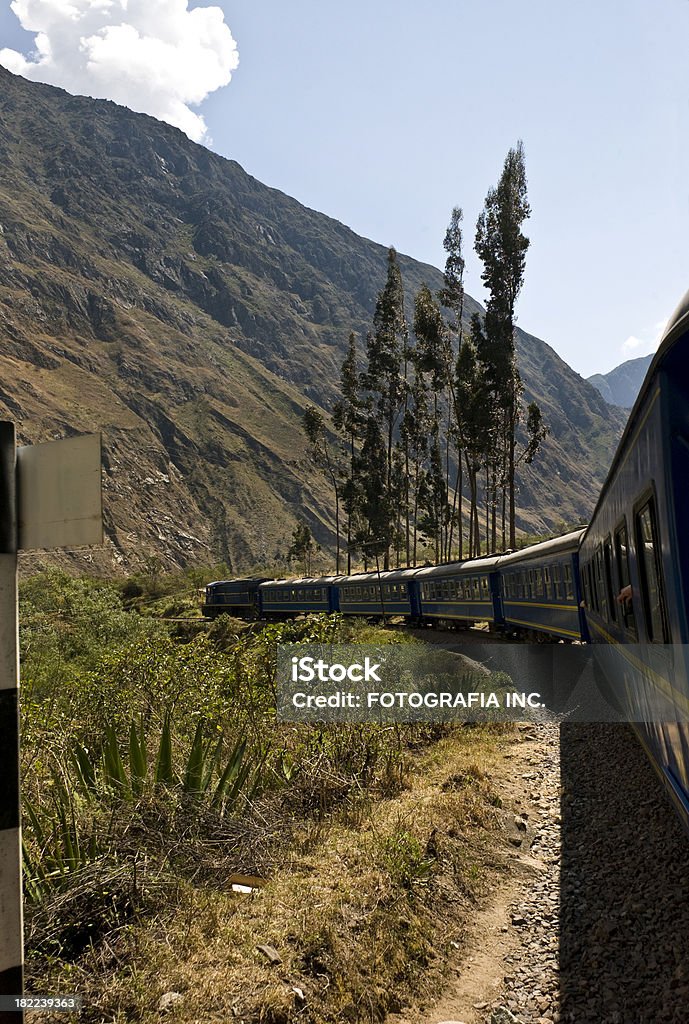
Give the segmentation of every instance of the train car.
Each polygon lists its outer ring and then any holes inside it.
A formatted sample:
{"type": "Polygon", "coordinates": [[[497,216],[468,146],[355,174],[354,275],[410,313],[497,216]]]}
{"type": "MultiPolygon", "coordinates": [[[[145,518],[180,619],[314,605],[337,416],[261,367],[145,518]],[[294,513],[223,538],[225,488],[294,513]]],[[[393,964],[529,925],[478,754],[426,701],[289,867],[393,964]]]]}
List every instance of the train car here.
{"type": "Polygon", "coordinates": [[[240,618],[256,618],[260,613],[260,598],[259,589],[261,584],[265,582],[267,578],[261,577],[249,577],[230,580],[215,581],[206,585],[202,610],[203,615],[209,618],[214,618],[222,614],[231,615],[240,618]]]}
{"type": "Polygon", "coordinates": [[[398,569],[388,571],[363,573],[342,577],[338,580],[340,610],[343,614],[367,617],[404,616],[408,621],[419,622],[420,612],[418,588],[415,582],[419,569],[398,569]]]}
{"type": "Polygon", "coordinates": [[[580,607],[581,597],[579,581],[579,545],[585,530],[581,529],[500,557],[497,565],[500,583],[500,596],[505,629],[524,638],[534,634],[543,638],[555,637],[571,641],[588,639],[585,618],[580,607]]]}
{"type": "Polygon", "coordinates": [[[338,581],[341,577],[327,576],[318,578],[283,579],[263,582],[259,589],[262,615],[267,618],[284,618],[305,613],[322,613],[327,614],[339,611],[338,581]]]}
{"type": "Polygon", "coordinates": [[[580,563],[586,618],[602,669],[636,725],[640,739],[670,791],[685,826],[689,827],[689,690],[687,591],[689,580],[689,540],[686,517],[689,506],[689,292],[669,322],[627,424],[580,549],[580,563]]]}
{"type": "Polygon", "coordinates": [[[415,579],[418,587],[422,621],[432,623],[446,622],[467,625],[482,621],[501,628],[503,621],[499,598],[498,557],[486,557],[421,569],[417,571],[415,579]]]}

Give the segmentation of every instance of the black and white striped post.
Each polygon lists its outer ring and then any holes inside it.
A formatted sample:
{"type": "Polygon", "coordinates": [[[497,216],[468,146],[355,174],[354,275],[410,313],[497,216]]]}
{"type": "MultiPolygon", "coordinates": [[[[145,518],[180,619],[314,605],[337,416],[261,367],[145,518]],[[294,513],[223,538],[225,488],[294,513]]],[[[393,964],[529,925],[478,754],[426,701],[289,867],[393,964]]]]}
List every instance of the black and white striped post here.
{"type": "Polygon", "coordinates": [[[13,422],[0,421],[0,1024],[22,1024],[24,1011],[15,1004],[24,995],[23,974],[22,851],[20,806],[19,659],[17,569],[17,552],[21,550],[102,544],[101,439],[99,434],[77,436],[32,446],[16,446],[16,430],[13,422]]]}
{"type": "MultiPolygon", "coordinates": [[[[18,652],[16,448],[15,425],[3,420],[0,424],[0,996],[20,996],[23,992],[23,939],[19,762],[19,675],[18,652]]],[[[23,1011],[5,1011],[0,1007],[0,1024],[15,1024],[23,1020],[23,1011]]]]}

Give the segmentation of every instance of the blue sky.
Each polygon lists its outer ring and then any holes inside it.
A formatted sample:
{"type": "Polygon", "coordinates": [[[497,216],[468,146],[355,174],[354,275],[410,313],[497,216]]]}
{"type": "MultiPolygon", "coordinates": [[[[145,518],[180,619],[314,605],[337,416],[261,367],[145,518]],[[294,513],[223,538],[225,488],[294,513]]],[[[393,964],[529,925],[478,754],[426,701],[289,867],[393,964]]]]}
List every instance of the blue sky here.
{"type": "MultiPolygon", "coordinates": [[[[208,81],[209,96],[194,110],[203,115],[214,151],[235,159],[258,179],[345,223],[363,235],[442,268],[442,240],[453,204],[464,208],[468,292],[481,300],[480,265],[472,250],[475,224],[488,188],[497,182],[506,152],[520,138],[524,141],[532,216],[525,229],[531,240],[518,315],[520,327],[547,340],[580,374],[604,372],[625,359],[651,352],[660,327],[689,286],[687,239],[689,224],[689,62],[686,58],[689,20],[688,0],[582,0],[576,5],[540,0],[437,0],[425,5],[405,0],[351,0],[346,6],[306,0],[191,3],[190,8],[221,7],[238,48],[239,63],[228,86],[217,88],[208,81]]],[[[34,44],[6,3],[0,11],[0,45],[28,54],[34,44]]],[[[158,11],[162,33],[166,6],[179,8],[180,0],[148,0],[158,11]]],[[[137,106],[141,84],[132,88],[130,105],[137,106]]],[[[81,91],[96,94],[85,79],[81,91]]]]}

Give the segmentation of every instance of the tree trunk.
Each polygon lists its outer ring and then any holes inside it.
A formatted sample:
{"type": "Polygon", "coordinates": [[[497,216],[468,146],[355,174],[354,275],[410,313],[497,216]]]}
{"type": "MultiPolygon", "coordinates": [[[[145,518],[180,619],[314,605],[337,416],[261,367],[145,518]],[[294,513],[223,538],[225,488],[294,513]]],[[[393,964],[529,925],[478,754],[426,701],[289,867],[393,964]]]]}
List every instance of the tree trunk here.
{"type": "Polygon", "coordinates": [[[509,546],[514,549],[516,546],[516,523],[515,500],[515,448],[516,444],[515,435],[515,430],[516,426],[515,417],[514,401],[513,399],[512,418],[512,424],[509,449],[509,462],[508,475],[509,497],[509,546]]]}
{"type": "Polygon", "coordinates": [[[340,532],[340,506],[339,491],[338,487],[335,487],[336,517],[336,574],[340,576],[340,559],[341,555],[340,532]]]}
{"type": "Polygon", "coordinates": [[[486,513],[486,552],[487,554],[490,546],[490,488],[489,467],[487,462],[486,465],[485,497],[486,513]]]}

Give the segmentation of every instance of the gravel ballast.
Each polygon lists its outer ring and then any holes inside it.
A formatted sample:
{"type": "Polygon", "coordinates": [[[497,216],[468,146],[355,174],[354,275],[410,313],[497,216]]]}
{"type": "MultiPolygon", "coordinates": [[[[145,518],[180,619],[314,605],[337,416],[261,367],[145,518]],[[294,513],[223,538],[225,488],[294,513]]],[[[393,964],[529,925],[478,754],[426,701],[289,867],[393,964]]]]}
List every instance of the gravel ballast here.
{"type": "Polygon", "coordinates": [[[527,838],[531,853],[543,867],[509,912],[510,927],[518,932],[518,944],[504,959],[504,986],[500,1001],[486,1009],[485,1022],[492,1024],[515,1021],[530,1024],[685,1024],[689,1021],[689,841],[675,815],[672,804],[630,727],[606,724],[537,726],[543,746],[542,762],[522,775],[532,808],[527,838]]]}

